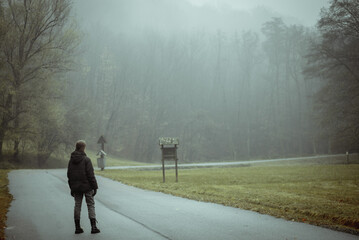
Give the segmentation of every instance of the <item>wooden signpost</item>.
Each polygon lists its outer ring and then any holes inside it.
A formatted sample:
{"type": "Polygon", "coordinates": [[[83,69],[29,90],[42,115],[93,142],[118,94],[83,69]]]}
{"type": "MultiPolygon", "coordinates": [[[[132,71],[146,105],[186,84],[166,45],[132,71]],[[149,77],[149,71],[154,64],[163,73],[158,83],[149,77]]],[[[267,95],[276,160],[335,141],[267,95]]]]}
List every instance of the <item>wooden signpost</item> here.
{"type": "Polygon", "coordinates": [[[104,144],[107,143],[104,137],[101,135],[100,138],[99,138],[97,143],[100,144],[101,144],[101,150],[104,151],[104,144]]]}
{"type": "Polygon", "coordinates": [[[178,181],[178,167],[177,160],[178,162],[177,153],[177,147],[179,144],[178,138],[167,138],[161,137],[163,138],[159,138],[159,144],[161,148],[162,154],[162,166],[163,178],[163,182],[165,182],[165,163],[164,165],[165,160],[173,160],[175,161],[176,181],[177,183],[178,181]]]}

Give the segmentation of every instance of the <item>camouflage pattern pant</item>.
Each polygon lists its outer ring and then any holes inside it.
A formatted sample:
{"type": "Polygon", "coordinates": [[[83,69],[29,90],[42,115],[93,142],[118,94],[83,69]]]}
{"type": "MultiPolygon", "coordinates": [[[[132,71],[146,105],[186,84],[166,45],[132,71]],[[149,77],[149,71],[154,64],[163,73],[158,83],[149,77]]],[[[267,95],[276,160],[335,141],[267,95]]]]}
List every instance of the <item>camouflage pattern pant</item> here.
{"type": "Polygon", "coordinates": [[[83,198],[83,196],[85,196],[88,212],[89,219],[96,218],[95,209],[95,204],[93,194],[93,190],[89,191],[91,192],[83,193],[74,193],[75,204],[74,211],[74,219],[80,219],[81,213],[81,209],[83,198]]]}

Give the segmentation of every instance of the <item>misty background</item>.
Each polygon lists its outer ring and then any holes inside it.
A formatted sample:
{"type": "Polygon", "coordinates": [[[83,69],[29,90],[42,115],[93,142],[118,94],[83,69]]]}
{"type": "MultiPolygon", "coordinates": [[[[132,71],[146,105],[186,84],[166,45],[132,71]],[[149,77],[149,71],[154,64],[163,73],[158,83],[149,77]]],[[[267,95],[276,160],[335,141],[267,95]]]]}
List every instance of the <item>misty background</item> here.
{"type": "MultiPolygon", "coordinates": [[[[221,161],[337,153],[356,148],[358,142],[357,133],[349,127],[356,118],[345,119],[340,123],[333,121],[341,110],[330,110],[328,102],[328,76],[319,73],[312,53],[321,38],[317,25],[321,18],[321,9],[330,7],[331,2],[324,0],[309,1],[261,0],[254,1],[220,0],[75,0],[68,16],[80,39],[76,48],[72,53],[71,71],[62,72],[57,77],[61,83],[56,91],[61,101],[61,107],[56,103],[55,119],[62,118],[61,123],[48,124],[50,133],[59,128],[61,139],[49,154],[62,154],[78,139],[85,139],[91,149],[98,150],[97,139],[103,134],[107,141],[105,152],[121,157],[144,162],[155,162],[160,160],[158,137],[178,137],[180,141],[179,158],[181,162],[221,161]]],[[[37,145],[31,141],[31,133],[22,134],[21,139],[8,130],[6,147],[11,148],[15,137],[23,152],[37,145]]]]}
{"type": "MultiPolygon", "coordinates": [[[[288,3],[276,4],[271,8],[283,6],[275,10],[258,3],[243,1],[243,10],[237,1],[222,2],[218,1],[165,1],[161,0],[141,1],[114,1],[109,0],[100,3],[96,1],[77,1],[74,9],[84,32],[83,44],[86,51],[81,74],[70,75],[69,79],[78,78],[76,92],[81,90],[85,93],[87,104],[95,121],[86,123],[92,125],[92,142],[103,133],[109,141],[108,150],[138,161],[149,161],[159,159],[157,138],[161,136],[175,136],[180,138],[182,161],[234,160],[258,157],[273,157],[293,155],[311,154],[326,150],[326,144],[319,144],[311,134],[315,127],[311,121],[312,107],[311,97],[318,87],[318,83],[304,80],[302,72],[309,34],[316,21],[321,5],[317,4],[316,16],[311,16],[312,25],[307,28],[298,24],[306,16],[289,16],[288,3]]],[[[303,6],[303,2],[295,4],[292,0],[291,10],[303,6]]],[[[307,2],[307,9],[313,7],[307,2]]],[[[73,99],[74,95],[69,95],[68,99],[73,99]]]]}

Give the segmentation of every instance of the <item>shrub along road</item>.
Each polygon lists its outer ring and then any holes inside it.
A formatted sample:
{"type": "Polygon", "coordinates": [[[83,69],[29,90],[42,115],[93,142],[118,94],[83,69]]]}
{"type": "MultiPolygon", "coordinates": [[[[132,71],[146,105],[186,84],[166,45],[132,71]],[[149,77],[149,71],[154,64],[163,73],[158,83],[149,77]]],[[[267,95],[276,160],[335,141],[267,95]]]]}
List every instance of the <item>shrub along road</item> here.
{"type": "Polygon", "coordinates": [[[96,239],[223,239],[323,239],[328,240],[333,239],[359,239],[357,236],[305,224],[288,221],[252,212],[210,203],[205,203],[139,189],[122,184],[103,177],[98,177],[99,191],[95,198],[98,223],[101,233],[96,236],[90,236],[90,226],[85,205],[83,202],[82,223],[85,233],[78,235],[74,235],[73,212],[73,201],[68,189],[65,170],[17,170],[9,173],[9,189],[14,198],[8,216],[6,233],[7,239],[96,239]]]}

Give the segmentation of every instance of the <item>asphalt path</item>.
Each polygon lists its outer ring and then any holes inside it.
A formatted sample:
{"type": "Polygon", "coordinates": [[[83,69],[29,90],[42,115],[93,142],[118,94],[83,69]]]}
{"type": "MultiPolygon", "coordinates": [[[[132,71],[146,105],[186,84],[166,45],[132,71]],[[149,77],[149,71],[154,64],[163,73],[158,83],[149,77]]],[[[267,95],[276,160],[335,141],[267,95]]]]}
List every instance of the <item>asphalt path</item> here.
{"type": "Polygon", "coordinates": [[[83,205],[82,218],[81,222],[85,232],[79,235],[74,235],[73,211],[74,201],[68,188],[66,177],[66,170],[18,170],[10,172],[9,177],[10,182],[9,189],[14,198],[8,213],[7,227],[5,231],[7,239],[51,240],[62,239],[70,240],[75,239],[123,239],[127,240],[136,239],[190,239],[197,240],[262,239],[297,239],[313,239],[334,240],[359,239],[357,236],[331,230],[302,223],[293,222],[253,212],[210,203],[204,203],[155,192],[148,191],[132,187],[98,176],[99,190],[95,198],[98,223],[101,233],[97,234],[90,234],[90,226],[85,201],[83,205]]]}
{"type": "MultiPolygon", "coordinates": [[[[326,160],[329,158],[343,156],[345,155],[343,154],[339,155],[324,155],[304,157],[285,158],[271,159],[254,160],[244,161],[221,162],[201,163],[199,163],[178,164],[178,168],[186,168],[209,167],[215,167],[236,166],[253,164],[262,163],[266,163],[286,161],[294,161],[317,160],[322,160],[320,159],[326,160]]],[[[162,168],[162,165],[141,165],[139,166],[114,166],[106,167],[106,169],[157,169],[162,168]]],[[[166,168],[172,168],[176,166],[173,164],[166,164],[166,168]]],[[[166,163],[168,162],[172,162],[170,161],[166,161],[166,163]]]]}

